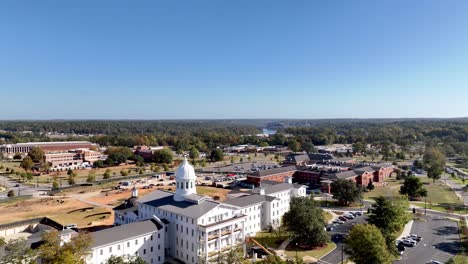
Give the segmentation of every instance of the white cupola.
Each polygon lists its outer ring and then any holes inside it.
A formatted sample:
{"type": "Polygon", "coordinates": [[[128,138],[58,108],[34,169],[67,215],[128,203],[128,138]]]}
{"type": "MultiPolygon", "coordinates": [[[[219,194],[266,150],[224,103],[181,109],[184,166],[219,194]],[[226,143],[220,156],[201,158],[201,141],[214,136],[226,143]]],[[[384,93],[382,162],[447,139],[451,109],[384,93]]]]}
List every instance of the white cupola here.
{"type": "Polygon", "coordinates": [[[174,197],[174,201],[183,201],[185,196],[192,194],[196,194],[196,185],[195,187],[196,180],[196,176],[195,171],[192,165],[190,165],[185,156],[183,163],[179,167],[176,172],[176,191],[174,197]]]}

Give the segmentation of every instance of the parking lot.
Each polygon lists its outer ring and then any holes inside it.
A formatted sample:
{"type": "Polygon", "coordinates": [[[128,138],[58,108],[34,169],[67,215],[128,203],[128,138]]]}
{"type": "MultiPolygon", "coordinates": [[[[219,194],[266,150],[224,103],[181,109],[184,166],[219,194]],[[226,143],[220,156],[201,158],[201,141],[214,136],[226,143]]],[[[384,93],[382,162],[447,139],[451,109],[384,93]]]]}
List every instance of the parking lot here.
{"type": "Polygon", "coordinates": [[[319,261],[319,263],[327,264],[331,263],[333,264],[340,263],[342,258],[342,253],[345,260],[349,256],[344,252],[342,252],[342,241],[343,238],[355,224],[362,224],[366,223],[366,215],[358,216],[354,219],[349,220],[340,225],[334,226],[333,230],[329,232],[331,236],[332,240],[336,245],[336,249],[331,252],[319,261]]]}
{"type": "Polygon", "coordinates": [[[423,264],[427,263],[431,260],[439,261],[441,263],[445,263],[457,254],[459,247],[459,239],[457,223],[450,221],[438,216],[427,215],[425,218],[427,222],[415,221],[410,232],[423,237],[423,240],[414,247],[407,247],[402,256],[401,260],[395,262],[395,263],[416,264],[423,264]]]}

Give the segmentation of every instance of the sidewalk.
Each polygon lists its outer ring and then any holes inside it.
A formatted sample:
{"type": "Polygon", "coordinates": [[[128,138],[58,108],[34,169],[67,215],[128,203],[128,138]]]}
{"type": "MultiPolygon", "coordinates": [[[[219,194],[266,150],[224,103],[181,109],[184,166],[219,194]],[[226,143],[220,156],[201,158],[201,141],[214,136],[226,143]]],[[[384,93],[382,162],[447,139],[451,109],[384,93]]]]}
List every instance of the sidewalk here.
{"type": "Polygon", "coordinates": [[[410,235],[412,227],[414,221],[412,220],[410,220],[404,227],[403,231],[402,232],[398,238],[397,239],[397,240],[401,240],[402,238],[407,236],[410,235]]]}

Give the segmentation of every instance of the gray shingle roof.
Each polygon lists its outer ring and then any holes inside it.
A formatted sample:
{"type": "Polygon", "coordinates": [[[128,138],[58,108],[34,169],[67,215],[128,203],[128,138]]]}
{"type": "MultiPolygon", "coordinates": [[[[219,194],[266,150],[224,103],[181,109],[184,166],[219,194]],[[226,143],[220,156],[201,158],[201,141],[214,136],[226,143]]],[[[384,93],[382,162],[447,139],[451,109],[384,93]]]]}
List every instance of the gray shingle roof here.
{"type": "Polygon", "coordinates": [[[354,172],[356,171],[350,170],[348,171],[340,172],[335,174],[334,176],[338,179],[344,179],[351,178],[359,175],[354,172]]]}
{"type": "Polygon", "coordinates": [[[358,173],[359,174],[361,174],[365,172],[374,172],[375,170],[375,169],[369,166],[364,166],[366,167],[362,167],[354,169],[354,171],[358,173]]]}
{"type": "Polygon", "coordinates": [[[238,207],[245,207],[268,201],[270,202],[277,198],[275,197],[257,194],[253,194],[253,195],[244,196],[237,198],[228,200],[224,202],[225,204],[232,205],[238,207]]]}
{"type": "Polygon", "coordinates": [[[280,184],[271,185],[264,187],[265,191],[265,194],[271,194],[279,192],[288,190],[296,188],[294,186],[294,185],[287,183],[278,183],[280,184]]]}
{"type": "Polygon", "coordinates": [[[219,203],[210,200],[206,200],[199,203],[195,203],[186,201],[182,201],[178,202],[173,199],[174,194],[166,191],[156,190],[138,200],[138,202],[170,212],[190,217],[191,218],[198,218],[210,211],[219,205],[219,203]]]}
{"type": "Polygon", "coordinates": [[[92,247],[98,247],[114,243],[119,241],[126,240],[129,238],[144,235],[162,229],[162,226],[154,219],[153,219],[127,224],[91,233],[94,241],[92,247]]]}
{"type": "Polygon", "coordinates": [[[295,171],[297,170],[296,166],[285,166],[283,167],[282,167],[270,169],[258,171],[253,174],[253,176],[263,177],[286,172],[295,171]]]}

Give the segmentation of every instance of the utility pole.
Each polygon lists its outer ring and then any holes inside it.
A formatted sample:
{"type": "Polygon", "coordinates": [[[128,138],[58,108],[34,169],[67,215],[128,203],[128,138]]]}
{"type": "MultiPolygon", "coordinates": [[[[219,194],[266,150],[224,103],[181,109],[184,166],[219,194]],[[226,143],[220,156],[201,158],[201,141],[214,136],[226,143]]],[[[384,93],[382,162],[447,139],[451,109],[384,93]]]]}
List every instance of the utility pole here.
{"type": "Polygon", "coordinates": [[[425,200],[425,215],[427,215],[427,210],[426,197],[425,200]]]}
{"type": "Polygon", "coordinates": [[[343,236],[341,243],[341,264],[344,264],[344,238],[343,236]]]}

